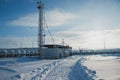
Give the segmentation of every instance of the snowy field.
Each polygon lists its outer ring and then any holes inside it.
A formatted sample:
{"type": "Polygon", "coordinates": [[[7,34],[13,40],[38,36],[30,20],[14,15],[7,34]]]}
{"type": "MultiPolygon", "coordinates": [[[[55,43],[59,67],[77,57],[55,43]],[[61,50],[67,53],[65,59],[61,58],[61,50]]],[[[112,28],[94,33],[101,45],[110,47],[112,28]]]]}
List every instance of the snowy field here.
{"type": "Polygon", "coordinates": [[[120,80],[120,54],[115,54],[117,55],[93,55],[81,56],[77,55],[69,57],[63,59],[49,60],[48,59],[44,60],[38,60],[38,58],[24,58],[26,57],[18,58],[0,58],[0,80],[120,80]]]}

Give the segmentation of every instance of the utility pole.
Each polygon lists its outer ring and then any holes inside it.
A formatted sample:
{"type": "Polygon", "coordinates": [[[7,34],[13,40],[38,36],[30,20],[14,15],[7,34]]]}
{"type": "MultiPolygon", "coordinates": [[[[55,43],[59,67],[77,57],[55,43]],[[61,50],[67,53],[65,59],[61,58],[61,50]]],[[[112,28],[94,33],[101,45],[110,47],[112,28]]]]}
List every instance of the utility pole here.
{"type": "Polygon", "coordinates": [[[38,51],[40,55],[42,54],[42,50],[43,40],[43,14],[44,4],[40,1],[38,2],[37,3],[37,7],[39,10],[39,25],[38,29],[39,27],[38,36],[38,51]]]}
{"type": "Polygon", "coordinates": [[[32,49],[33,47],[33,39],[32,41],[32,49]]]}
{"type": "Polygon", "coordinates": [[[65,43],[63,38],[62,41],[62,45],[65,46],[65,43]]]}
{"type": "Polygon", "coordinates": [[[104,49],[106,49],[106,45],[105,38],[104,39],[104,49]]]}
{"type": "Polygon", "coordinates": [[[106,47],[105,35],[103,30],[103,35],[104,45],[104,49],[105,51],[106,47]]]}
{"type": "Polygon", "coordinates": [[[20,48],[22,48],[22,41],[20,41],[20,48]]]}

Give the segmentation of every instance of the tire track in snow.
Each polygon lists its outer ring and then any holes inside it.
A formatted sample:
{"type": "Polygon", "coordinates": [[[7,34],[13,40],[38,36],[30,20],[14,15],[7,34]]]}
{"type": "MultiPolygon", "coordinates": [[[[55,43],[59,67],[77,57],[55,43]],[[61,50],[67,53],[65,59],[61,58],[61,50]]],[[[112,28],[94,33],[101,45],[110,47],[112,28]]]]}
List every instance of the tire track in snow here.
{"type": "Polygon", "coordinates": [[[64,60],[63,63],[62,63],[57,66],[48,74],[44,80],[70,80],[69,73],[71,73],[72,69],[72,67],[77,63],[75,62],[79,61],[79,59],[66,59],[68,60],[64,60]]]}
{"type": "Polygon", "coordinates": [[[89,69],[82,64],[86,59],[86,58],[78,56],[74,56],[70,57],[67,58],[63,59],[62,59],[58,61],[56,61],[51,64],[46,65],[42,67],[36,69],[32,71],[26,73],[22,73],[11,78],[11,80],[93,80],[94,75],[95,77],[96,72],[89,69]]]}
{"type": "Polygon", "coordinates": [[[59,63],[60,65],[60,61],[56,61],[58,62],[55,62],[51,64],[46,66],[44,70],[43,68],[43,71],[35,76],[33,76],[31,80],[43,80],[49,72],[51,72],[59,63]]]}
{"type": "Polygon", "coordinates": [[[51,64],[46,65],[35,69],[29,72],[21,73],[10,78],[10,80],[43,80],[49,72],[53,69],[55,68],[53,67],[55,67],[62,61],[57,60],[59,61],[56,61],[51,64]]]}
{"type": "Polygon", "coordinates": [[[89,69],[85,66],[81,64],[87,59],[83,58],[79,58],[81,57],[77,58],[69,59],[63,61],[61,64],[57,65],[54,69],[50,71],[46,77],[45,76],[44,80],[94,80],[96,76],[96,74],[95,76],[96,72],[89,69]]]}

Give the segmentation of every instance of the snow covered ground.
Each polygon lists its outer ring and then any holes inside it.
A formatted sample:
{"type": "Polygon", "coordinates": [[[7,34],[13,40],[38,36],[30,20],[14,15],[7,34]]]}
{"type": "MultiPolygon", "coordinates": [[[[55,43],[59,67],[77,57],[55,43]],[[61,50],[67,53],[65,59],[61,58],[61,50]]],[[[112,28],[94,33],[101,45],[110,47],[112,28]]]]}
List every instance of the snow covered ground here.
{"type": "Polygon", "coordinates": [[[120,80],[120,55],[110,55],[112,56],[104,55],[101,56],[99,55],[95,56],[87,56],[87,59],[83,64],[89,68],[89,69],[97,71],[96,72],[97,77],[96,80],[120,80]]]}
{"type": "Polygon", "coordinates": [[[93,55],[81,56],[77,55],[69,57],[62,59],[50,60],[48,59],[44,60],[40,60],[37,58],[24,58],[26,57],[18,58],[1,58],[0,61],[0,80],[120,80],[120,54],[116,55],[93,55]]]}

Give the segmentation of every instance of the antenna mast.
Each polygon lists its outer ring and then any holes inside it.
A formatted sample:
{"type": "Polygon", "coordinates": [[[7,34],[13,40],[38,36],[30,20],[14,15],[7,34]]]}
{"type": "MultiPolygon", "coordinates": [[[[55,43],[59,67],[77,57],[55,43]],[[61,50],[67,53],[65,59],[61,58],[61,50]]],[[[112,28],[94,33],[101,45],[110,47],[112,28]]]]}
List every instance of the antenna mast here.
{"type": "Polygon", "coordinates": [[[38,38],[38,50],[39,54],[42,54],[42,50],[43,40],[43,14],[44,4],[40,1],[38,2],[37,3],[37,7],[39,10],[39,25],[38,38]]]}

